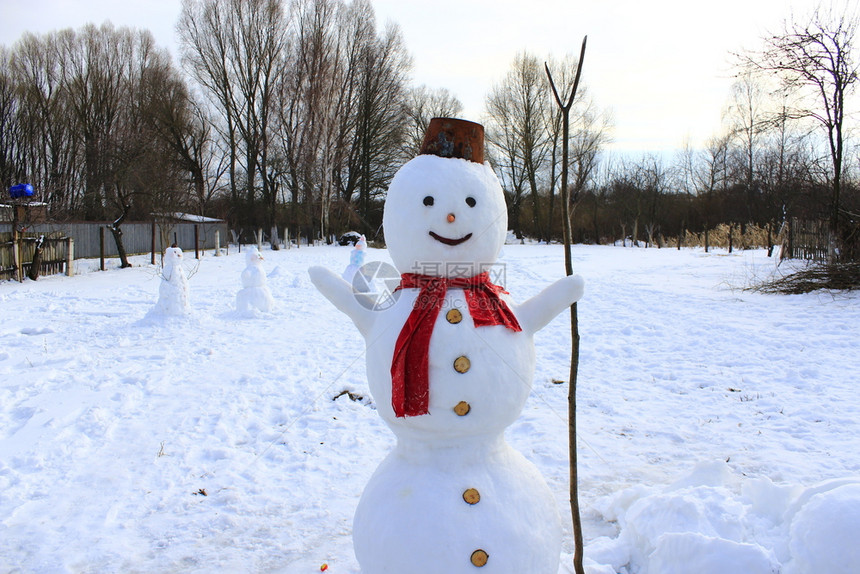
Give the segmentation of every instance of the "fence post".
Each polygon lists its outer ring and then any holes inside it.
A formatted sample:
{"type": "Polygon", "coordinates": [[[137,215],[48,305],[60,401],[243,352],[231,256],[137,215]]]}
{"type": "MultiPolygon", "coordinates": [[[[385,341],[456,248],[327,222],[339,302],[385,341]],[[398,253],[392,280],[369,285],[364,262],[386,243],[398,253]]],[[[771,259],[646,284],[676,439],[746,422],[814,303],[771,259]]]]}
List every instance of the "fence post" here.
{"type": "Polygon", "coordinates": [[[728,242],[728,253],[732,254],[733,250],[733,223],[729,223],[728,242]]]}
{"type": "Polygon", "coordinates": [[[219,230],[215,230],[215,257],[220,256],[220,232],[219,230]]]}
{"type": "Polygon", "coordinates": [[[195,259],[200,259],[199,250],[199,228],[198,224],[194,224],[194,237],[195,259]]]}
{"type": "Polygon", "coordinates": [[[12,242],[13,264],[15,269],[16,279],[18,282],[22,282],[23,278],[22,271],[20,247],[20,237],[17,228],[17,223],[13,223],[12,234],[12,242]]]}
{"type": "Polygon", "coordinates": [[[67,248],[66,275],[71,278],[74,274],[74,239],[71,237],[67,237],[67,248]]]}
{"type": "Polygon", "coordinates": [[[788,258],[794,258],[794,230],[796,219],[793,219],[788,222],[788,258]]]}
{"type": "Polygon", "coordinates": [[[104,242],[105,230],[104,226],[99,226],[99,238],[100,260],[100,270],[103,271],[105,270],[105,249],[104,242]]]}
{"type": "Polygon", "coordinates": [[[156,258],[155,254],[156,246],[156,224],[154,219],[151,224],[151,265],[155,266],[156,262],[156,258]]]}

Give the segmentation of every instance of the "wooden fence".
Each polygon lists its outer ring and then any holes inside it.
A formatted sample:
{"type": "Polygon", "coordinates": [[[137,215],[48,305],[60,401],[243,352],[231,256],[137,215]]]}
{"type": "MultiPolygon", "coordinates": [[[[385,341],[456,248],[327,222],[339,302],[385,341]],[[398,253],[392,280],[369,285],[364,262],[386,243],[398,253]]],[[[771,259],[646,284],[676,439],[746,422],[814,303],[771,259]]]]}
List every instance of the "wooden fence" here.
{"type": "Polygon", "coordinates": [[[792,219],[784,236],[784,242],[782,254],[782,258],[802,259],[818,261],[826,261],[829,257],[832,243],[828,222],[819,220],[806,220],[792,219]]]}
{"type": "MultiPolygon", "coordinates": [[[[153,250],[153,226],[155,230],[155,252],[161,252],[174,243],[184,251],[215,248],[215,232],[219,230],[221,246],[226,245],[228,234],[226,222],[206,222],[198,223],[176,222],[147,222],[137,223],[131,222],[121,225],[124,246],[128,255],[148,253],[153,250]]],[[[32,234],[44,234],[48,236],[60,234],[73,238],[76,258],[97,258],[102,256],[100,228],[106,228],[110,223],[67,223],[41,223],[28,225],[24,232],[32,234]]],[[[116,257],[118,254],[114,240],[109,230],[105,229],[104,236],[104,257],[116,257]]],[[[11,233],[11,224],[0,224],[0,233],[11,233]]]]}
{"type": "MultiPolygon", "coordinates": [[[[29,272],[36,240],[43,234],[46,238],[43,246],[41,274],[50,274],[64,272],[71,274],[72,270],[66,268],[67,247],[60,245],[67,238],[72,240],[74,258],[118,257],[118,253],[114,239],[106,223],[41,223],[28,225],[18,234],[22,238],[16,251],[12,241],[13,224],[0,223],[0,279],[18,279],[29,272]],[[58,264],[62,260],[62,270],[58,264]]],[[[175,244],[187,252],[216,248],[216,233],[221,246],[226,245],[229,237],[226,222],[148,222],[143,223],[126,223],[121,226],[123,243],[127,254],[163,253],[165,248],[175,244]]]]}
{"type": "Polygon", "coordinates": [[[70,276],[73,272],[74,243],[71,238],[55,234],[48,236],[32,233],[20,233],[14,238],[12,232],[0,233],[0,280],[14,279],[20,281],[31,273],[37,242],[43,237],[41,248],[39,275],[48,275],[64,273],[70,276]]]}

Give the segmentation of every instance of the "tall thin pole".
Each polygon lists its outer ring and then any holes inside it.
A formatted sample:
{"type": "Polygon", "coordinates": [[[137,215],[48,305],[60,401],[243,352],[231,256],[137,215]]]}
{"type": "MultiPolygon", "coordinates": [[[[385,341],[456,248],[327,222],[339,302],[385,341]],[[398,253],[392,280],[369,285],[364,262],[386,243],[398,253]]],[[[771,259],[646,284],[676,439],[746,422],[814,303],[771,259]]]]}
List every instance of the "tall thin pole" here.
{"type": "MultiPolygon", "coordinates": [[[[570,380],[568,400],[569,414],[570,487],[570,499],[575,550],[574,559],[574,567],[576,574],[584,574],[583,558],[584,548],[578,493],[578,464],[576,440],[576,391],[578,368],[580,338],[578,328],[577,303],[570,306],[571,320],[571,355],[570,380]]],[[[568,164],[569,114],[579,83],[586,49],[587,35],[583,40],[574,83],[567,101],[563,104],[554,83],[549,68],[545,63],[546,72],[556,101],[563,114],[562,179],[563,222],[565,269],[568,276],[573,274],[571,247],[571,235],[568,177],[568,164]]]]}

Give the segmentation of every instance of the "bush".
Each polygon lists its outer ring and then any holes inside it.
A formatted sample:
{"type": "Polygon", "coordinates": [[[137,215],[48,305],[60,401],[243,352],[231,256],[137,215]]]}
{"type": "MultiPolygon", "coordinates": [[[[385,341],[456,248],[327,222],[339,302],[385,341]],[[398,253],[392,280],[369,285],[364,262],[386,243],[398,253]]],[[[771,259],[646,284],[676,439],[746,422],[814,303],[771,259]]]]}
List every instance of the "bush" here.
{"type": "MultiPolygon", "coordinates": [[[[768,231],[766,227],[761,227],[755,224],[735,225],[720,224],[708,231],[708,247],[729,248],[729,235],[731,231],[732,245],[735,249],[765,248],[771,247],[768,241],[768,231]]],[[[682,247],[705,247],[705,232],[697,233],[687,230],[682,239],[682,247]]],[[[770,238],[772,242],[778,244],[780,239],[773,232],[770,238]]],[[[677,237],[667,239],[668,245],[677,245],[677,237]]]]}

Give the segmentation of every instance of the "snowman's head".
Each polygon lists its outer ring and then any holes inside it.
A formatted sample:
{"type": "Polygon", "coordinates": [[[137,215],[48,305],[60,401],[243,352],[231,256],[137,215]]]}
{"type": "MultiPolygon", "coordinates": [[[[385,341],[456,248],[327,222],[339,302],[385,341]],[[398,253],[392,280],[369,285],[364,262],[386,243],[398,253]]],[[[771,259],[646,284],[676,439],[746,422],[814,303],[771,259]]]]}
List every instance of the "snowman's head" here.
{"type": "Polygon", "coordinates": [[[165,250],[163,262],[164,267],[173,267],[182,263],[183,257],[183,253],[181,249],[177,247],[170,247],[165,250]]]}
{"type": "Polygon", "coordinates": [[[263,257],[256,247],[250,246],[246,254],[246,264],[250,266],[251,265],[260,265],[263,260],[263,257]]]}
{"type": "Polygon", "coordinates": [[[459,158],[430,155],[420,155],[404,165],[396,174],[389,188],[384,210],[383,222],[387,247],[395,265],[400,272],[449,277],[468,277],[478,274],[495,262],[504,242],[507,226],[507,211],[501,185],[489,165],[459,158]]]}

